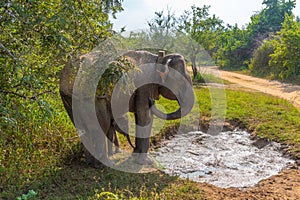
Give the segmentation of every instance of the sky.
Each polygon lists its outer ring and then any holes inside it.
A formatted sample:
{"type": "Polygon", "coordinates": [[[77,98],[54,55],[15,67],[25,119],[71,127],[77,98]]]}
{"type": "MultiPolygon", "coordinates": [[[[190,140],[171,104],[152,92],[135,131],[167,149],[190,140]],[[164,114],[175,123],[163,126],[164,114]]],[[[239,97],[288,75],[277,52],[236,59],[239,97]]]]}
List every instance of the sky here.
{"type": "MultiPolygon", "coordinates": [[[[263,0],[124,0],[122,5],[124,10],[116,15],[117,19],[111,19],[113,26],[113,30],[119,31],[122,27],[126,26],[126,31],[134,31],[148,28],[147,21],[149,21],[155,17],[155,12],[164,10],[166,13],[168,8],[174,12],[176,17],[178,17],[186,10],[191,10],[191,6],[194,5],[199,7],[203,7],[203,5],[210,5],[211,7],[209,11],[210,14],[214,14],[222,20],[223,20],[225,24],[229,24],[233,25],[237,23],[240,28],[250,22],[250,17],[256,12],[254,11],[259,11],[263,8],[262,4],[263,0]]],[[[300,16],[300,0],[296,0],[296,7],[293,11],[295,15],[300,16]]]]}

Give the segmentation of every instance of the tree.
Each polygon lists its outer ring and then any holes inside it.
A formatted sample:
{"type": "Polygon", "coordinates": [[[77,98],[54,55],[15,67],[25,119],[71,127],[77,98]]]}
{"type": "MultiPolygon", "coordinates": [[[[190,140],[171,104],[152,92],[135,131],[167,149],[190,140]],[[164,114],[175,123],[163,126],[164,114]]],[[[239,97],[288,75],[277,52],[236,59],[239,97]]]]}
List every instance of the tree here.
{"type": "Polygon", "coordinates": [[[274,38],[270,39],[265,39],[262,44],[262,45],[258,47],[255,51],[252,60],[251,58],[251,62],[249,65],[249,69],[250,69],[252,74],[258,75],[269,76],[271,73],[271,69],[269,65],[270,59],[270,55],[274,53],[274,45],[272,41],[274,38]]]}
{"type": "Polygon", "coordinates": [[[257,47],[261,45],[262,41],[266,38],[280,30],[282,28],[282,24],[285,18],[285,14],[291,15],[292,13],[293,8],[295,8],[296,2],[295,0],[287,0],[289,1],[281,0],[264,0],[262,4],[266,7],[251,17],[251,21],[247,28],[251,35],[250,36],[253,40],[253,44],[252,49],[256,49],[257,47]]]}
{"type": "Polygon", "coordinates": [[[228,27],[221,36],[221,44],[218,50],[217,59],[218,64],[223,67],[232,68],[241,68],[249,67],[249,65],[251,58],[255,53],[256,49],[262,45],[264,40],[268,38],[275,33],[280,30],[285,17],[285,13],[290,14],[292,13],[292,10],[295,6],[295,0],[264,0],[262,4],[266,7],[265,8],[251,16],[251,22],[247,25],[246,29],[240,29],[236,26],[228,26],[228,27]]]}
{"type": "Polygon", "coordinates": [[[219,37],[219,47],[217,53],[216,61],[219,66],[226,68],[237,68],[246,67],[248,63],[248,59],[250,58],[251,52],[248,47],[249,45],[249,36],[247,30],[243,29],[240,29],[236,24],[235,26],[227,25],[227,27],[219,37]]]}
{"type": "Polygon", "coordinates": [[[300,42],[300,24],[294,20],[294,16],[288,16],[286,13],[284,24],[283,22],[283,27],[278,33],[276,39],[272,40],[274,47],[274,53],[270,55],[270,60],[269,64],[274,74],[275,78],[278,78],[282,80],[290,79],[299,81],[300,77],[300,56],[299,52],[300,42]]]}
{"type": "Polygon", "coordinates": [[[92,49],[100,41],[111,34],[110,30],[112,26],[108,19],[108,11],[116,12],[122,10],[121,5],[122,0],[105,0],[83,1],[79,0],[45,1],[31,0],[27,1],[19,0],[7,0],[0,3],[0,22],[1,26],[0,43],[0,71],[1,75],[0,80],[0,106],[1,124],[10,121],[18,115],[25,115],[21,118],[26,121],[29,118],[30,112],[24,113],[16,113],[17,108],[23,107],[28,109],[32,106],[36,106],[34,109],[43,111],[40,116],[45,116],[51,112],[49,103],[44,99],[45,95],[57,92],[58,75],[59,71],[66,61],[72,57],[77,56],[92,49]]]}
{"type": "Polygon", "coordinates": [[[151,43],[152,47],[164,50],[169,50],[173,47],[173,43],[176,30],[176,21],[175,16],[171,9],[167,9],[167,13],[165,16],[164,11],[156,12],[155,13],[156,16],[148,22],[149,30],[148,37],[151,39],[151,43]]]}
{"type": "Polygon", "coordinates": [[[219,34],[223,28],[222,25],[222,21],[214,15],[212,16],[209,15],[209,10],[210,6],[203,6],[202,8],[194,6],[191,7],[192,11],[185,11],[183,15],[180,16],[179,20],[178,31],[182,34],[189,39],[187,46],[188,47],[187,51],[188,51],[186,55],[188,55],[191,62],[192,62],[193,74],[195,78],[197,74],[197,62],[196,64],[197,57],[200,53],[206,50],[212,55],[213,51],[216,46],[216,42],[219,34]]]}

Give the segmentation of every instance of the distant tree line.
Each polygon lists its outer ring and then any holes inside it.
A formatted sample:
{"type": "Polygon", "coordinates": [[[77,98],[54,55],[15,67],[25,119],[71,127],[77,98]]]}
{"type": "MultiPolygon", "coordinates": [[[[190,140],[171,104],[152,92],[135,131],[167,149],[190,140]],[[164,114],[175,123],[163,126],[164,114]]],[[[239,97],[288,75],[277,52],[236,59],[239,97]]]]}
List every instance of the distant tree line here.
{"type": "Polygon", "coordinates": [[[191,10],[185,12],[177,18],[169,8],[165,14],[164,11],[155,12],[155,17],[148,22],[149,27],[149,31],[142,31],[138,33],[131,33],[129,37],[134,44],[139,45],[144,44],[158,48],[173,49],[183,52],[192,65],[194,76],[197,76],[197,65],[209,64],[203,57],[203,52],[208,53],[217,65],[222,68],[233,69],[249,69],[254,74],[268,76],[281,80],[294,79],[300,79],[299,68],[299,44],[299,16],[295,17],[292,12],[296,5],[295,0],[265,0],[261,3],[265,6],[261,11],[257,11],[251,18],[251,22],[240,28],[236,25],[224,25],[223,21],[214,15],[209,14],[209,6],[197,7],[192,5],[191,10]]]}

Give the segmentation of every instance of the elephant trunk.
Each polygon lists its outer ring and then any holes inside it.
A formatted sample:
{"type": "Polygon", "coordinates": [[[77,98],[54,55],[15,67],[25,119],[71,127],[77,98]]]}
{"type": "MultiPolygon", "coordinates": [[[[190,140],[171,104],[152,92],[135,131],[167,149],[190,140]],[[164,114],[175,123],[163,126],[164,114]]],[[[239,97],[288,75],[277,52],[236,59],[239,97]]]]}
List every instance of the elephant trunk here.
{"type": "Polygon", "coordinates": [[[153,105],[152,107],[151,105],[151,110],[153,113],[155,115],[161,119],[168,120],[173,120],[178,119],[184,116],[181,115],[181,107],[176,111],[172,113],[166,114],[157,109],[155,105],[153,105]]]}
{"type": "Polygon", "coordinates": [[[156,108],[156,107],[153,100],[149,100],[150,110],[151,108],[152,113],[158,117],[158,118],[166,120],[173,120],[181,118],[187,115],[191,110],[193,106],[193,99],[194,101],[193,97],[188,103],[181,105],[180,105],[179,109],[171,113],[166,114],[156,108]]]}

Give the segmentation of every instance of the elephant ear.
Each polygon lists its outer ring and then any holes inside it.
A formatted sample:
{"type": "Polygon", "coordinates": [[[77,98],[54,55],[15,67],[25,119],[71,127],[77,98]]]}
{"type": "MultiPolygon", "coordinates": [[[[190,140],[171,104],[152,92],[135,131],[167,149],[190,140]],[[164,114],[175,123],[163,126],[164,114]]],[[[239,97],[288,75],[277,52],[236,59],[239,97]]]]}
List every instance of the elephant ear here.
{"type": "Polygon", "coordinates": [[[191,79],[188,71],[186,66],[186,62],[183,56],[179,54],[171,54],[165,57],[167,58],[164,59],[171,59],[171,62],[169,62],[168,66],[182,74],[190,83],[191,84],[192,84],[192,80],[191,79]]]}

